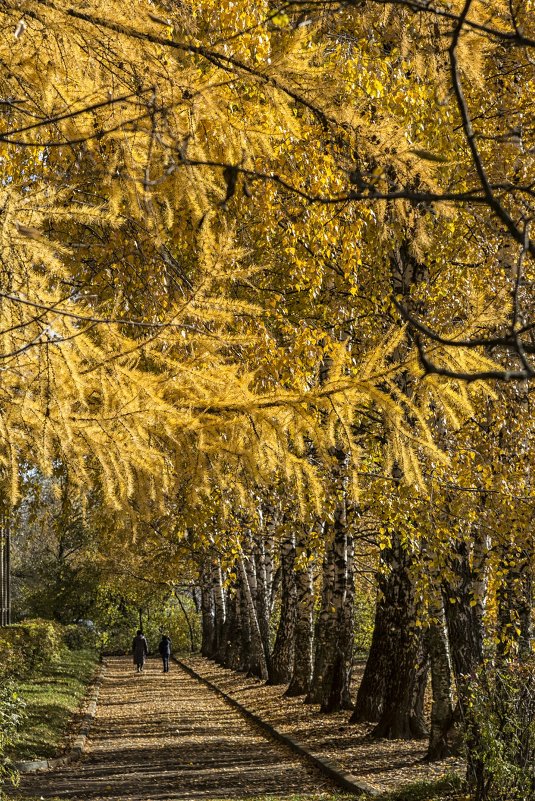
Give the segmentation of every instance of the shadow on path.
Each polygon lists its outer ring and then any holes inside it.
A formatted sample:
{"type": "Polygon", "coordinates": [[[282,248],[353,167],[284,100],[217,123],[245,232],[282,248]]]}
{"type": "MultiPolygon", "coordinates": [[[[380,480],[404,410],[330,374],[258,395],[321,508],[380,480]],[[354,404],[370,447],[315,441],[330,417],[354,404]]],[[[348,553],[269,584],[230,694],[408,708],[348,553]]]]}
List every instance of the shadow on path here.
{"type": "Polygon", "coordinates": [[[111,658],[106,661],[106,672],[100,692],[97,714],[91,732],[89,750],[81,761],[52,772],[24,776],[18,791],[19,798],[27,796],[68,798],[89,801],[173,801],[177,799],[226,799],[268,794],[281,795],[333,790],[333,786],[315,770],[300,762],[290,751],[267,738],[220,698],[176,666],[167,675],[161,672],[160,661],[149,660],[142,675],[135,674],[128,658],[111,658]]]}

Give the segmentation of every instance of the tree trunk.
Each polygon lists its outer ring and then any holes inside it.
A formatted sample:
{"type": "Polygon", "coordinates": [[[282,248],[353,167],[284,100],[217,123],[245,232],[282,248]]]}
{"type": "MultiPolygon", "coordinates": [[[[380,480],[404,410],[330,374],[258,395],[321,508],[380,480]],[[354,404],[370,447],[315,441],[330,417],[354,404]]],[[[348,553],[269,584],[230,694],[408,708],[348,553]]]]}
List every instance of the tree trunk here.
{"type": "Polygon", "coordinates": [[[470,564],[470,549],[466,542],[458,542],[454,549],[454,557],[451,561],[452,577],[445,585],[445,608],[453,671],[457,688],[458,706],[459,714],[465,729],[467,752],[467,781],[470,787],[480,794],[484,783],[485,768],[482,759],[478,755],[479,725],[472,719],[470,703],[470,684],[474,678],[483,656],[483,638],[482,617],[477,612],[472,602],[474,598],[473,575],[470,564]]]}
{"type": "Polygon", "coordinates": [[[215,653],[215,620],[214,597],[209,564],[205,563],[202,569],[200,578],[201,590],[201,624],[202,628],[201,647],[201,654],[211,660],[215,653]]]}
{"type": "Polygon", "coordinates": [[[381,594],[376,606],[374,626],[371,645],[363,676],[358,691],[353,713],[350,719],[350,723],[359,723],[364,722],[377,723],[382,715],[389,673],[389,666],[394,658],[393,651],[393,640],[391,636],[391,608],[387,600],[388,576],[379,576],[379,589],[381,594]]]}
{"type": "Polygon", "coordinates": [[[449,740],[453,719],[453,702],[452,695],[451,662],[443,599],[441,593],[430,607],[430,615],[434,621],[430,625],[428,638],[431,668],[432,693],[433,697],[431,716],[430,740],[426,757],[427,762],[444,759],[453,752],[449,740]]]}
{"type": "Polygon", "coordinates": [[[327,641],[334,627],[333,614],[332,610],[334,606],[333,595],[335,570],[334,561],[334,549],[330,540],[332,533],[328,523],[323,523],[323,531],[325,546],[322,567],[322,585],[321,606],[315,628],[315,644],[313,670],[311,682],[309,691],[305,699],[305,703],[321,703],[321,692],[327,669],[327,652],[328,646],[327,641]]]}
{"type": "Polygon", "coordinates": [[[355,595],[355,579],[354,570],[355,544],[353,535],[348,532],[346,542],[347,556],[346,561],[345,596],[342,611],[342,621],[340,645],[342,655],[341,668],[343,673],[340,679],[340,709],[354,709],[351,687],[353,671],[354,639],[355,595]]]}
{"type": "Polygon", "coordinates": [[[345,454],[341,451],[336,454],[338,461],[337,483],[341,496],[336,505],[331,539],[327,540],[323,569],[322,605],[318,621],[315,655],[315,661],[311,687],[306,700],[313,703],[319,703],[322,711],[329,712],[350,707],[350,689],[349,684],[352,666],[354,597],[352,543],[347,534],[346,503],[344,493],[343,468],[345,461],[345,454]],[[351,558],[348,563],[348,552],[351,558]]]}
{"type": "Polygon", "coordinates": [[[483,649],[483,633],[481,616],[475,611],[476,607],[472,604],[474,594],[469,549],[465,542],[459,542],[455,548],[455,557],[451,562],[453,576],[445,585],[445,612],[450,645],[453,670],[457,683],[462,686],[465,680],[473,676],[482,659],[483,649]]]}
{"type": "Polygon", "coordinates": [[[522,590],[519,602],[519,616],[520,632],[518,646],[518,654],[521,659],[525,659],[532,655],[533,629],[532,611],[533,609],[533,584],[532,561],[528,554],[528,559],[525,563],[523,568],[521,577],[522,581],[522,590]]]}
{"type": "Polygon", "coordinates": [[[243,672],[246,668],[246,663],[244,653],[244,641],[245,637],[243,629],[242,600],[242,594],[238,583],[229,595],[227,602],[227,614],[225,622],[223,639],[218,661],[224,666],[230,669],[243,672]]]}
{"type": "Polygon", "coordinates": [[[10,551],[10,517],[7,505],[4,501],[0,501],[0,626],[6,626],[11,624],[11,569],[10,560],[11,556],[10,551]]]}
{"type": "Polygon", "coordinates": [[[244,594],[245,608],[247,612],[248,620],[249,648],[245,650],[249,655],[249,660],[248,673],[259,677],[265,681],[268,679],[268,672],[266,658],[265,654],[253,596],[249,582],[249,572],[247,569],[244,557],[240,556],[238,562],[238,566],[241,579],[241,586],[244,594]]]}
{"type": "Polygon", "coordinates": [[[223,579],[219,557],[213,554],[211,567],[212,583],[212,592],[214,608],[214,653],[217,653],[221,646],[224,631],[225,613],[225,602],[223,584],[223,579]]]}
{"type": "Polygon", "coordinates": [[[353,540],[347,536],[346,504],[344,499],[336,506],[334,526],[334,563],[335,569],[333,603],[333,624],[328,641],[331,651],[328,657],[327,667],[321,691],[320,706],[322,712],[330,712],[346,708],[352,708],[349,683],[351,678],[353,651],[354,578],[353,573],[353,559],[354,551],[353,540]]]}
{"type": "Polygon", "coordinates": [[[531,654],[532,628],[532,561],[528,552],[512,542],[507,546],[502,546],[504,551],[501,557],[499,567],[501,579],[497,587],[498,612],[497,619],[497,633],[498,637],[497,650],[499,656],[504,658],[515,652],[523,659],[531,654]]]}
{"type": "Polygon", "coordinates": [[[174,593],[182,612],[186,622],[188,629],[190,641],[190,652],[193,654],[195,651],[195,638],[192,623],[189,616],[186,608],[180,596],[180,594],[175,591],[174,593]]]}
{"type": "Polygon", "coordinates": [[[391,611],[393,627],[391,631],[393,660],[390,665],[381,717],[369,736],[377,738],[383,737],[389,740],[410,740],[428,737],[423,715],[423,687],[427,673],[425,666],[426,660],[423,653],[421,635],[415,627],[416,613],[413,583],[409,574],[410,557],[396,535],[393,544],[393,565],[391,586],[393,603],[391,611]]]}
{"type": "Polygon", "coordinates": [[[272,566],[270,566],[271,556],[266,549],[264,541],[259,536],[254,543],[254,552],[257,582],[256,605],[258,619],[264,651],[269,671],[270,667],[270,630],[271,608],[271,586],[270,581],[272,570],[272,566]]]}
{"type": "Polygon", "coordinates": [[[296,599],[297,593],[294,568],[296,554],[294,533],[293,532],[284,537],[281,543],[281,563],[282,573],[280,618],[270,664],[269,679],[269,684],[282,684],[290,681],[294,654],[294,642],[296,615],[296,599]]]}
{"type": "MultiPolygon", "coordinates": [[[[393,533],[391,546],[382,553],[388,572],[379,579],[383,595],[378,605],[382,608],[378,617],[387,639],[381,644],[386,653],[376,667],[370,661],[373,655],[369,656],[366,671],[372,673],[379,668],[377,677],[367,679],[375,692],[374,704],[370,708],[380,709],[379,719],[370,736],[377,738],[398,739],[415,739],[427,736],[423,715],[423,686],[426,676],[426,660],[423,651],[421,634],[416,627],[416,605],[414,588],[410,573],[411,556],[398,535],[393,533]],[[379,692],[384,689],[383,698],[379,699],[379,692]]],[[[358,697],[353,720],[361,718],[362,712],[358,697]]],[[[378,637],[374,631],[375,648],[379,647],[378,637]]],[[[363,690],[359,690],[359,697],[366,690],[366,685],[363,690]]]]}
{"type": "Polygon", "coordinates": [[[309,691],[312,673],[313,641],[313,620],[314,602],[313,579],[313,565],[310,554],[306,552],[304,540],[299,542],[303,553],[298,555],[298,565],[296,571],[296,608],[295,641],[292,676],[285,695],[289,697],[304,695],[309,691]],[[300,564],[300,560],[304,560],[304,564],[300,564]]]}

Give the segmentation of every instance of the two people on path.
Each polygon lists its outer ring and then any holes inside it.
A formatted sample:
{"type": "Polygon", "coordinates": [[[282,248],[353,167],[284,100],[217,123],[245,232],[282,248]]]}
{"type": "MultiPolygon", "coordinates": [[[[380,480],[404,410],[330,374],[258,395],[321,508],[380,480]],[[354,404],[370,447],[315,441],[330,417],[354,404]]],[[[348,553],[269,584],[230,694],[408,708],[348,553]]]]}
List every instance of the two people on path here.
{"type": "MultiPolygon", "coordinates": [[[[136,672],[143,672],[145,660],[148,655],[148,647],[147,640],[139,628],[133,640],[132,645],[133,660],[136,667],[136,672]]],[[[167,635],[163,634],[160,642],[158,648],[163,664],[163,672],[169,672],[169,660],[171,653],[171,640],[167,635]]]]}

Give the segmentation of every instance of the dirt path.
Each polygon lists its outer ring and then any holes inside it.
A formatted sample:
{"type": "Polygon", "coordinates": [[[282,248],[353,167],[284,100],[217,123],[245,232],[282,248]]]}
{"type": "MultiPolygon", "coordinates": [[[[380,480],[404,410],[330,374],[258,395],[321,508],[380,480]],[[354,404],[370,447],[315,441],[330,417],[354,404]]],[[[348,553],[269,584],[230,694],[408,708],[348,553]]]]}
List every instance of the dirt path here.
{"type": "MultiPolygon", "coordinates": [[[[320,712],[318,705],[304,704],[302,697],[288,698],[284,696],[285,685],[269,686],[259,680],[222,667],[200,656],[181,657],[183,662],[281,733],[291,736],[304,745],[313,754],[335,762],[343,769],[380,792],[397,791],[408,784],[436,780],[450,774],[465,775],[464,760],[457,756],[433,763],[423,761],[427,748],[427,740],[405,741],[374,740],[367,737],[372,725],[349,723],[350,712],[346,710],[327,714],[320,712]]],[[[364,661],[354,665],[354,698],[364,667],[364,661]]]]}
{"type": "Polygon", "coordinates": [[[266,794],[280,795],[333,790],[333,786],[316,771],[300,762],[291,752],[260,733],[235,710],[204,686],[173,664],[168,674],[162,674],[160,661],[148,660],[144,674],[135,675],[130,659],[111,658],[106,661],[105,677],[101,687],[97,712],[90,735],[89,750],[81,761],[59,770],[24,777],[18,792],[20,796],[53,797],[102,801],[171,801],[175,799],[224,799],[266,794]]]}

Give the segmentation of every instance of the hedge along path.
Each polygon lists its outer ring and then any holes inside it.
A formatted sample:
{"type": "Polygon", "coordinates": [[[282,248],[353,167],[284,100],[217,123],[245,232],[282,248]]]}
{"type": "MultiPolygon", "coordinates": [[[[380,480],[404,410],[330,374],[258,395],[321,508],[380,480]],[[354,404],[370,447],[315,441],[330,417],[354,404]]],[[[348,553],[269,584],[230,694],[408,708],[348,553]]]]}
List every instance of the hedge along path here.
{"type": "Polygon", "coordinates": [[[293,793],[332,792],[335,788],[328,780],[285,747],[268,738],[221,698],[176,665],[172,665],[169,673],[162,674],[160,660],[148,660],[143,674],[135,674],[130,658],[106,659],[95,719],[90,734],[86,755],[79,762],[48,772],[23,776],[17,793],[19,797],[67,798],[100,801],[172,801],[176,799],[226,799],[268,794],[283,796],[293,793]]]}

